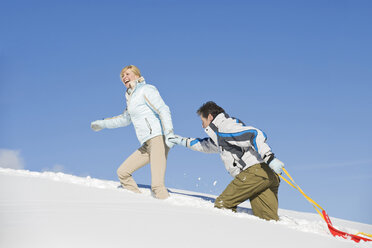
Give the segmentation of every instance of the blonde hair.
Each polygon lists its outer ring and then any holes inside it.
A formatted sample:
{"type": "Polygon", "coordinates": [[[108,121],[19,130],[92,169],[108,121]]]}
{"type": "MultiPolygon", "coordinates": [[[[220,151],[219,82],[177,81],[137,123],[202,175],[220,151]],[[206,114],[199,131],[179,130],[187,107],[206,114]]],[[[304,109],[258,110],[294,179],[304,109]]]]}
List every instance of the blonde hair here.
{"type": "Polygon", "coordinates": [[[129,69],[136,75],[139,77],[141,77],[141,74],[139,68],[133,65],[129,65],[125,67],[121,70],[120,77],[121,78],[123,78],[125,71],[127,71],[129,69]]]}

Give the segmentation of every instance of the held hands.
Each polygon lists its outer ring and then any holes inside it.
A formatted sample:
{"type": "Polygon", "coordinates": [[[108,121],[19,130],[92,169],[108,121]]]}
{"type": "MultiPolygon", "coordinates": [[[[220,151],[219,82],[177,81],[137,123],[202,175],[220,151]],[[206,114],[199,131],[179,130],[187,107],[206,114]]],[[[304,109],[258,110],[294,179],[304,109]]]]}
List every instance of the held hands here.
{"type": "Polygon", "coordinates": [[[173,135],[175,136],[169,138],[169,142],[172,142],[174,146],[175,145],[181,145],[185,147],[187,147],[187,138],[177,135],[173,135]]]}
{"type": "Polygon", "coordinates": [[[282,173],[282,168],[284,167],[284,163],[278,159],[276,158],[275,158],[270,162],[269,167],[273,170],[274,170],[275,173],[280,174],[282,173]]]}
{"type": "Polygon", "coordinates": [[[166,145],[170,148],[171,148],[175,145],[181,145],[185,147],[187,147],[187,138],[181,137],[183,136],[175,135],[172,131],[165,135],[165,139],[166,145]]]}
{"type": "Polygon", "coordinates": [[[175,138],[175,136],[173,131],[168,132],[165,136],[165,141],[166,145],[170,148],[172,148],[175,144],[170,141],[174,136],[175,138]]]}
{"type": "Polygon", "coordinates": [[[97,121],[93,121],[91,124],[91,128],[95,131],[97,132],[98,131],[102,130],[104,128],[103,121],[104,120],[95,120],[97,121]]]}

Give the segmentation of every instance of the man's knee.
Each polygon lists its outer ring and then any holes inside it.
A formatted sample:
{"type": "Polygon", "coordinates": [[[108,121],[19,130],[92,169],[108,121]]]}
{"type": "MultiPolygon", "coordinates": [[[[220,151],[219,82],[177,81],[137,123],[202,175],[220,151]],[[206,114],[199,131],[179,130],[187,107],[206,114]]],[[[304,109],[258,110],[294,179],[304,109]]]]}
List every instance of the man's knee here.
{"type": "Polygon", "coordinates": [[[278,221],[279,219],[279,217],[277,213],[273,212],[262,212],[258,214],[254,214],[258,217],[269,221],[272,220],[278,221]]]}
{"type": "Polygon", "coordinates": [[[251,204],[253,212],[254,215],[260,218],[267,220],[279,220],[278,211],[278,204],[277,199],[274,194],[269,190],[265,192],[264,191],[263,195],[260,195],[253,199],[251,199],[251,204]],[[264,194],[267,197],[263,197],[264,194]]]}
{"type": "Polygon", "coordinates": [[[235,206],[231,204],[230,204],[226,201],[224,201],[221,197],[217,197],[215,201],[214,206],[215,208],[224,209],[229,209],[235,212],[236,212],[236,210],[237,206],[235,206]]]}
{"type": "Polygon", "coordinates": [[[221,208],[219,209],[224,208],[225,208],[224,205],[224,201],[218,197],[217,197],[215,201],[214,206],[216,208],[221,208]]]}

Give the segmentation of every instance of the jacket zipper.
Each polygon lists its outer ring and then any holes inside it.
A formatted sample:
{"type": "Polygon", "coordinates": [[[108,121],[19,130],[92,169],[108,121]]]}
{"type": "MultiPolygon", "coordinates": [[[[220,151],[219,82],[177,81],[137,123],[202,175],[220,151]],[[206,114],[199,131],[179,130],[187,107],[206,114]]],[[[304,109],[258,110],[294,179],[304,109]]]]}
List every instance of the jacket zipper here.
{"type": "Polygon", "coordinates": [[[152,134],[152,129],[146,117],[145,120],[150,131],[150,134],[152,134]]]}

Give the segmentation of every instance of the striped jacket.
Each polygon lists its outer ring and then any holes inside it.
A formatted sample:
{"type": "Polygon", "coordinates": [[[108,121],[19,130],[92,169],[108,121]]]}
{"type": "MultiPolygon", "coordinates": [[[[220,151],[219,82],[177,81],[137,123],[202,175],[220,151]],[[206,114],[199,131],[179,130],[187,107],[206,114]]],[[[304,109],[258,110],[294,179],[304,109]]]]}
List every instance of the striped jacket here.
{"type": "Polygon", "coordinates": [[[200,139],[198,138],[187,138],[187,147],[193,150],[208,153],[219,153],[228,172],[234,177],[242,171],[255,164],[265,162],[269,164],[274,157],[270,147],[266,143],[267,138],[264,132],[256,128],[249,126],[245,126],[240,120],[230,117],[225,113],[221,113],[216,116],[209,126],[205,128],[205,132],[208,134],[209,138],[200,139]]]}
{"type": "Polygon", "coordinates": [[[173,131],[173,126],[169,107],[165,104],[156,87],[146,83],[141,76],[138,83],[135,84],[133,90],[127,90],[126,94],[127,106],[123,114],[110,118],[104,119],[104,128],[114,128],[123,127],[133,124],[137,137],[141,145],[150,139],[156,136],[168,134],[169,132],[173,131]]]}

